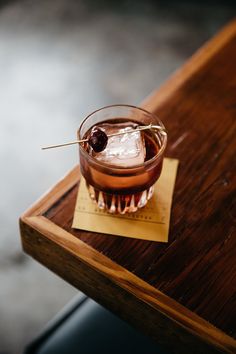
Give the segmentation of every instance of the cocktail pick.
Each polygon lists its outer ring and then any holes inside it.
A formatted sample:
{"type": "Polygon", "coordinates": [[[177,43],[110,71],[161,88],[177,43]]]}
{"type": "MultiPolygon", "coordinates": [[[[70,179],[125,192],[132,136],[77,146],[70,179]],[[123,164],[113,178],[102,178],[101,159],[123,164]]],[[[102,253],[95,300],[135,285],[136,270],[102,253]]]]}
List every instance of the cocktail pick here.
{"type": "Polygon", "coordinates": [[[127,134],[136,132],[137,131],[141,131],[149,129],[153,130],[157,130],[162,134],[166,135],[167,134],[166,130],[162,127],[158,125],[154,125],[150,124],[151,125],[143,126],[137,126],[136,128],[128,130],[124,132],[115,133],[107,135],[106,134],[105,132],[98,128],[95,129],[97,130],[92,131],[91,135],[88,138],[69,142],[61,144],[46,146],[47,147],[42,147],[42,150],[50,149],[55,148],[61,147],[88,142],[96,152],[99,152],[105,149],[109,137],[127,134]],[[104,140],[103,141],[99,149],[98,145],[102,142],[98,139],[104,140]]]}

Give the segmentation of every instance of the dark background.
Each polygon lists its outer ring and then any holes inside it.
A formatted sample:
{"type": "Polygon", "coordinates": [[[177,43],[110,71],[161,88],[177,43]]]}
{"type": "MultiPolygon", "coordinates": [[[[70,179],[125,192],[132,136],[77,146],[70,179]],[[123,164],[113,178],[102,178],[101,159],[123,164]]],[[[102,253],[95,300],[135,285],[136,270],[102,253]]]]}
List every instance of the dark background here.
{"type": "Polygon", "coordinates": [[[46,151],[39,150],[42,145],[67,141],[75,138],[77,129],[82,118],[95,109],[108,104],[122,103],[137,104],[152,91],[156,88],[198,48],[229,20],[236,15],[234,2],[176,1],[108,1],[29,0],[25,1],[0,1],[0,146],[1,166],[0,233],[0,354],[12,354],[21,353],[24,346],[64,304],[78,292],[30,258],[23,254],[21,249],[18,226],[18,217],[37,198],[78,162],[77,147],[46,151]]]}

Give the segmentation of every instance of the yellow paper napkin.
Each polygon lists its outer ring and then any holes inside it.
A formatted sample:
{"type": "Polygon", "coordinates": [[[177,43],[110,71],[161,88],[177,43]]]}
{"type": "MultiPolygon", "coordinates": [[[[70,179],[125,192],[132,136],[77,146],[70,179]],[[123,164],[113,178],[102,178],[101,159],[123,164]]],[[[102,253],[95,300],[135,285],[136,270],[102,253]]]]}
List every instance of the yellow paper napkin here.
{"type": "Polygon", "coordinates": [[[94,202],[91,201],[86,187],[84,178],[82,176],[80,182],[72,227],[78,229],[121,236],[161,242],[168,242],[168,236],[172,198],[177,171],[178,163],[177,159],[164,158],[163,167],[161,175],[155,186],[154,194],[152,198],[145,207],[134,213],[122,215],[110,214],[99,209],[94,202]]]}

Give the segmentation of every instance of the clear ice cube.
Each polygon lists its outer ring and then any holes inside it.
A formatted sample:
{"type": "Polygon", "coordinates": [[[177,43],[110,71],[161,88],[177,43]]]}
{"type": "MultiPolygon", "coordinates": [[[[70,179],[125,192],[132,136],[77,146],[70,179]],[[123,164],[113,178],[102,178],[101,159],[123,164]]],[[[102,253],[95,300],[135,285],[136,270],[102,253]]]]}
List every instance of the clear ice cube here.
{"type": "Polygon", "coordinates": [[[146,151],[145,148],[145,144],[143,136],[140,131],[129,133],[124,133],[131,130],[135,128],[137,125],[131,122],[124,123],[116,123],[112,124],[104,123],[98,126],[105,131],[107,135],[115,133],[123,133],[125,134],[113,136],[108,138],[108,143],[106,147],[102,152],[98,153],[93,153],[93,156],[99,161],[118,166],[125,167],[132,167],[144,163],[146,151]]]}

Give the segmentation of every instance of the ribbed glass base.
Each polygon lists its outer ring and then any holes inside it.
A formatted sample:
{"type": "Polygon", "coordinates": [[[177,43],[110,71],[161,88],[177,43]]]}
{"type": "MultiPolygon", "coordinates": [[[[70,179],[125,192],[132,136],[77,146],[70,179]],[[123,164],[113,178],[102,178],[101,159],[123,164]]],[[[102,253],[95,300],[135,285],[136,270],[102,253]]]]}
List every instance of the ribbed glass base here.
{"type": "Polygon", "coordinates": [[[105,210],[111,213],[116,213],[123,214],[136,212],[140,208],[144,207],[152,196],[154,191],[154,186],[152,186],[146,190],[141,192],[129,195],[124,195],[110,194],[100,191],[96,189],[91,185],[87,184],[87,186],[91,199],[98,205],[99,209],[105,210]]]}

